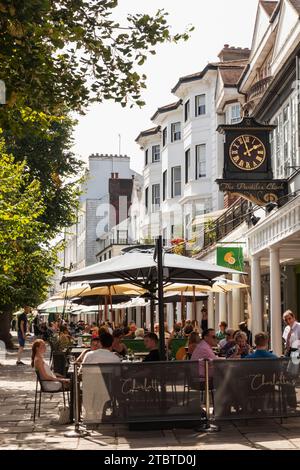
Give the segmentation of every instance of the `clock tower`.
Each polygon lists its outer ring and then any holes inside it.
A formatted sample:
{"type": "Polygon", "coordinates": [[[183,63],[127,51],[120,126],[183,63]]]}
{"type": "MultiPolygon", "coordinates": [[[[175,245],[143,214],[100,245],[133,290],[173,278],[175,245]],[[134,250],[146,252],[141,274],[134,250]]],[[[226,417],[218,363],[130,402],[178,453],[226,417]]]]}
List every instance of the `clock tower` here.
{"type": "Polygon", "coordinates": [[[270,202],[278,202],[279,206],[287,192],[287,180],[273,180],[271,147],[270,142],[270,133],[277,126],[271,125],[265,125],[258,122],[252,117],[244,117],[242,121],[236,124],[230,125],[220,125],[217,130],[224,135],[224,158],[223,179],[217,180],[220,190],[235,195],[243,196],[256,204],[264,205],[270,202]]]}

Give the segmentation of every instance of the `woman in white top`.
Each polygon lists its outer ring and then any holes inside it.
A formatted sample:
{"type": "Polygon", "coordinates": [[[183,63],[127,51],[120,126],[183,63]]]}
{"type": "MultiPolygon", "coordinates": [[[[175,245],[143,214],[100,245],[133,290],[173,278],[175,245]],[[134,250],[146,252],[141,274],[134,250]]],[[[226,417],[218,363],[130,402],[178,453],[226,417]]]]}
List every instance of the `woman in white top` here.
{"type": "Polygon", "coordinates": [[[39,340],[35,340],[32,346],[32,358],[31,365],[39,374],[40,378],[43,382],[43,387],[46,391],[53,392],[62,390],[64,384],[64,388],[68,390],[70,381],[67,379],[54,374],[47,362],[45,361],[44,356],[46,349],[46,343],[41,339],[37,339],[39,340]]]}

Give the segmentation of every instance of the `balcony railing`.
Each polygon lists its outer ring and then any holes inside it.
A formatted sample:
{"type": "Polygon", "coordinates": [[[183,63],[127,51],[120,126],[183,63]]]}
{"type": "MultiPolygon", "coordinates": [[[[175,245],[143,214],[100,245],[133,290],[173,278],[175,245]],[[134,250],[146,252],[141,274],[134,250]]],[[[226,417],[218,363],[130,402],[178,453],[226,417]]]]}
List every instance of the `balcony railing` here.
{"type": "Polygon", "coordinates": [[[247,94],[248,100],[248,101],[252,101],[259,98],[263,96],[269,86],[270,83],[273,77],[272,76],[268,76],[256,82],[249,90],[247,94]]]}
{"type": "Polygon", "coordinates": [[[204,250],[215,244],[217,242],[221,240],[243,223],[249,216],[249,212],[251,203],[241,197],[237,202],[232,205],[222,216],[215,220],[207,221],[204,225],[204,239],[203,248],[204,250]]]}

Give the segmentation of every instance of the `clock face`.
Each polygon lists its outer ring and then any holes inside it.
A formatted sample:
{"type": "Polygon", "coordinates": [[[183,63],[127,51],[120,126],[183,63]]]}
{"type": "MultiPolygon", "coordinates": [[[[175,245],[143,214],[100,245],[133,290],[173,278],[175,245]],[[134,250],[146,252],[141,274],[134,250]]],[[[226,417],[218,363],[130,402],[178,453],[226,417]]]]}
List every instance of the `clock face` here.
{"type": "Polygon", "coordinates": [[[265,162],[266,156],[266,149],[264,145],[261,140],[254,136],[250,135],[241,135],[236,138],[232,143],[230,147],[229,154],[231,160],[234,165],[241,170],[248,171],[252,171],[257,169],[265,162]]]}

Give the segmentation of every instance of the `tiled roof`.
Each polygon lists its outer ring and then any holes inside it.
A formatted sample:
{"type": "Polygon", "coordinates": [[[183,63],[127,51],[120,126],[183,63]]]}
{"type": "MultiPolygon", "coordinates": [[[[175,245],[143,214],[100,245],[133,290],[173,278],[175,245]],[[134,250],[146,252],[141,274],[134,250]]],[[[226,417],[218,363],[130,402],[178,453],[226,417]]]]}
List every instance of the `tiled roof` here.
{"type": "Polygon", "coordinates": [[[276,1],[271,1],[261,0],[260,3],[268,15],[269,16],[271,17],[275,10],[277,6],[278,2],[276,1]]]}
{"type": "Polygon", "coordinates": [[[144,130],[146,131],[141,131],[139,135],[138,136],[135,141],[138,142],[140,138],[149,136],[154,135],[156,135],[160,130],[160,126],[157,126],[150,129],[144,130]]]}
{"type": "Polygon", "coordinates": [[[200,72],[199,72],[181,77],[178,81],[174,88],[170,92],[175,93],[180,86],[181,84],[190,82],[198,80],[204,77],[208,70],[215,70],[217,69],[217,65],[212,63],[210,63],[200,72]]]}
{"type": "Polygon", "coordinates": [[[300,16],[300,0],[289,0],[289,1],[298,13],[300,16]]]}
{"type": "Polygon", "coordinates": [[[233,86],[237,85],[238,82],[244,69],[244,67],[232,67],[228,68],[224,67],[220,67],[220,73],[225,87],[226,86],[233,86]]]}
{"type": "Polygon", "coordinates": [[[151,118],[151,120],[153,120],[160,114],[175,110],[182,104],[182,101],[180,99],[179,101],[172,103],[162,107],[158,108],[154,115],[151,118]]]}

